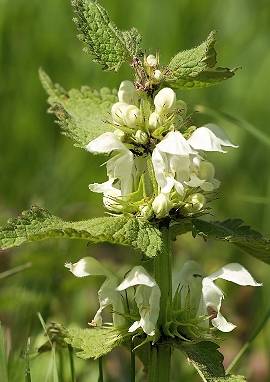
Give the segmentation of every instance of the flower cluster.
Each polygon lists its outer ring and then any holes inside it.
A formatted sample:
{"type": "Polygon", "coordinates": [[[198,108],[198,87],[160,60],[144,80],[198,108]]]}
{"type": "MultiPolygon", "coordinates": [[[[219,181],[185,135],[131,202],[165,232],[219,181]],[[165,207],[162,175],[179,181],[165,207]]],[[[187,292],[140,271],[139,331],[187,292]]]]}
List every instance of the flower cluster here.
{"type": "MultiPolygon", "coordinates": [[[[103,276],[106,278],[98,293],[99,301],[100,306],[91,324],[98,326],[103,325],[101,313],[106,307],[111,306],[113,313],[113,325],[117,327],[125,326],[126,319],[128,323],[134,317],[134,321],[129,323],[129,332],[142,331],[149,336],[154,336],[156,333],[156,327],[159,315],[159,306],[161,293],[159,287],[153,277],[141,266],[135,266],[124,278],[122,282],[96,260],[90,257],[87,257],[74,264],[67,264],[66,266],[76,277],[97,276],[103,276]],[[129,295],[122,292],[129,290],[133,291],[135,287],[135,291],[129,295]]],[[[173,306],[176,314],[182,311],[188,310],[190,319],[196,318],[199,328],[208,330],[210,325],[223,332],[231,332],[235,327],[235,325],[227,321],[220,311],[222,302],[224,295],[221,289],[215,284],[215,280],[220,279],[230,281],[242,286],[260,286],[243,266],[237,263],[232,263],[228,264],[206,277],[203,277],[201,270],[198,264],[193,261],[188,261],[183,267],[176,280],[177,286],[174,292],[173,306]]]]}
{"type": "Polygon", "coordinates": [[[213,192],[218,188],[220,183],[215,177],[215,170],[214,165],[204,158],[206,152],[214,151],[224,153],[226,147],[237,147],[230,142],[222,129],[215,125],[210,124],[197,128],[191,125],[190,119],[187,115],[187,106],[183,101],[177,100],[175,92],[170,88],[162,88],[153,99],[136,90],[132,82],[128,81],[122,81],[118,93],[118,101],[111,107],[111,119],[109,124],[111,131],[102,134],[87,145],[87,150],[95,154],[110,154],[110,159],[106,162],[108,179],[105,183],[99,184],[94,183],[89,186],[92,191],[102,193],[105,207],[112,212],[130,212],[148,219],[155,218],[162,219],[172,213],[187,216],[203,212],[206,208],[207,201],[211,199],[213,192]]]}

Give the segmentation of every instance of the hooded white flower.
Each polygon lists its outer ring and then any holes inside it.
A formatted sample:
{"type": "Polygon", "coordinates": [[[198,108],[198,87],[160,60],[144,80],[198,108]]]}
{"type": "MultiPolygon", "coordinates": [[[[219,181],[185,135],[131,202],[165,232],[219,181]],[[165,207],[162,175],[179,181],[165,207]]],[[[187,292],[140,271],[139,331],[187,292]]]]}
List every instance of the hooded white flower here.
{"type": "Polygon", "coordinates": [[[215,316],[211,320],[212,325],[221,331],[225,332],[229,332],[233,330],[236,326],[232,323],[228,322],[220,312],[222,300],[224,299],[224,295],[221,289],[215,285],[214,281],[218,279],[222,279],[233,282],[239,285],[244,286],[261,286],[262,284],[257,283],[248,271],[241,265],[237,263],[230,263],[221,268],[207,277],[203,278],[202,283],[202,293],[199,311],[202,314],[211,315],[215,316]]]}
{"type": "Polygon", "coordinates": [[[125,146],[114,133],[108,132],[101,135],[89,143],[85,148],[92,153],[97,154],[107,154],[114,153],[113,157],[107,161],[107,174],[111,183],[115,180],[119,180],[120,184],[121,195],[125,195],[132,192],[133,180],[133,174],[134,160],[132,152],[125,146]]]}
{"type": "Polygon", "coordinates": [[[113,321],[115,326],[119,326],[123,325],[125,321],[123,317],[117,313],[123,314],[124,310],[121,296],[116,290],[118,283],[118,278],[114,275],[108,270],[99,262],[95,259],[91,257],[86,257],[73,264],[71,263],[66,264],[65,267],[69,269],[76,277],[98,276],[102,276],[106,277],[106,279],[101,286],[98,293],[99,302],[100,306],[93,319],[93,321],[97,326],[101,326],[103,322],[102,319],[102,312],[106,307],[112,305],[114,313],[113,314],[113,321]]]}
{"type": "Polygon", "coordinates": [[[196,150],[209,151],[215,151],[225,153],[227,152],[222,147],[231,147],[236,148],[239,147],[230,142],[228,138],[223,129],[214,124],[208,124],[198,128],[193,132],[191,136],[188,140],[188,142],[192,148],[196,150]]]}
{"type": "Polygon", "coordinates": [[[135,321],[129,329],[129,332],[133,332],[139,328],[142,328],[147,335],[152,336],[155,334],[155,329],[157,322],[159,314],[160,304],[160,290],[156,282],[148,273],[142,266],[136,266],[129,272],[121,284],[117,288],[118,291],[122,291],[135,286],[136,288],[135,297],[135,301],[138,307],[140,317],[140,321],[135,321]]]}
{"type": "Polygon", "coordinates": [[[210,318],[212,325],[222,332],[229,332],[236,328],[234,324],[228,322],[220,312],[222,300],[224,299],[224,295],[221,289],[215,285],[214,281],[218,279],[222,279],[233,282],[242,286],[261,286],[262,284],[257,283],[246,269],[241,265],[237,263],[231,263],[226,265],[203,279],[200,267],[195,261],[188,261],[183,267],[181,271],[177,276],[177,281],[179,285],[179,291],[181,298],[181,307],[183,308],[188,292],[190,295],[190,307],[192,312],[199,317],[202,316],[210,316],[210,318]]]}
{"type": "Polygon", "coordinates": [[[169,132],[166,136],[156,147],[153,151],[152,157],[152,161],[157,182],[161,189],[161,193],[169,193],[174,186],[176,190],[181,196],[184,192],[184,181],[189,181],[190,169],[190,154],[195,154],[195,153],[190,146],[187,141],[180,132],[176,131],[177,132],[169,132]]]}

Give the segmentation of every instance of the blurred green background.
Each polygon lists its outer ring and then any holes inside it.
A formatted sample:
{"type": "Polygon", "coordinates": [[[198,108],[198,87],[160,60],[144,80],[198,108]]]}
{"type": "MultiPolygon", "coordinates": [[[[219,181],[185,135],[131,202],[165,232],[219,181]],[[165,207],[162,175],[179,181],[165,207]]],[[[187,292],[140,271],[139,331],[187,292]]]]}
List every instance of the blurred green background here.
{"type": "MultiPolygon", "coordinates": [[[[1,153],[0,176],[0,223],[35,204],[45,207],[55,214],[71,220],[103,215],[101,197],[88,192],[88,183],[105,179],[104,168],[99,167],[103,160],[73,147],[71,142],[61,135],[51,116],[46,113],[46,97],[38,79],[38,69],[41,65],[55,80],[67,88],[87,85],[98,88],[103,86],[118,87],[121,80],[130,78],[131,72],[125,67],[117,73],[105,73],[83,53],[81,43],[77,40],[69,0],[11,0],[0,0],[0,145],[1,153]]],[[[178,97],[189,102],[191,111],[197,104],[230,114],[240,120],[234,123],[216,116],[216,121],[224,127],[234,142],[241,147],[224,155],[211,156],[217,167],[217,176],[222,182],[219,199],[213,205],[215,218],[241,217],[255,228],[266,234],[270,232],[270,149],[269,114],[270,52],[269,47],[270,23],[270,6],[268,0],[215,0],[171,0],[167,2],[159,0],[103,0],[102,3],[120,28],[137,27],[143,36],[143,44],[148,53],[160,52],[161,62],[165,65],[171,56],[180,50],[192,47],[202,41],[212,29],[218,30],[219,65],[224,66],[241,66],[235,77],[218,86],[207,89],[179,92],[178,97]]],[[[0,317],[7,334],[10,359],[10,382],[23,381],[24,362],[20,355],[30,335],[34,347],[37,335],[42,336],[42,329],[36,314],[41,312],[46,321],[55,320],[64,324],[75,323],[85,327],[97,307],[96,294],[98,282],[86,279],[82,280],[74,279],[63,266],[67,260],[73,261],[90,254],[109,262],[116,269],[128,263],[135,264],[138,258],[128,251],[104,245],[88,247],[82,242],[53,241],[40,243],[1,253],[0,272],[27,262],[33,263],[31,268],[10,278],[0,279],[0,317]]],[[[254,290],[223,284],[228,296],[223,310],[239,327],[227,336],[222,346],[227,364],[259,323],[270,304],[269,266],[245,255],[225,244],[205,243],[201,239],[194,240],[188,235],[175,243],[175,260],[178,267],[189,257],[201,261],[207,273],[228,262],[239,261],[253,272],[254,277],[263,282],[263,288],[254,290]]],[[[270,330],[267,324],[235,371],[247,375],[250,382],[270,381],[269,351],[270,347],[270,330]]],[[[128,381],[128,366],[123,367],[128,356],[125,352],[117,351],[105,359],[106,381],[128,381]]],[[[178,353],[174,355],[173,381],[199,381],[197,377],[178,353]]],[[[51,355],[46,353],[31,362],[33,382],[46,381],[51,355]]],[[[97,381],[97,362],[80,362],[76,364],[78,381],[97,381]]]]}

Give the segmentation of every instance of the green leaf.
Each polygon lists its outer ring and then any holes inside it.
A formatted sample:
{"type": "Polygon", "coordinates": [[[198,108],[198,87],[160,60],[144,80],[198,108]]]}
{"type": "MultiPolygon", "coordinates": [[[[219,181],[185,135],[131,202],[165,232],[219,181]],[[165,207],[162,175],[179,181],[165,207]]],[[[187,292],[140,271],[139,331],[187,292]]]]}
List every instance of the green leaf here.
{"type": "Polygon", "coordinates": [[[111,105],[117,101],[116,91],[112,91],[107,88],[103,88],[99,91],[87,87],[83,87],[79,90],[74,89],[67,91],[58,84],[54,84],[46,73],[41,68],[39,72],[41,83],[49,96],[48,101],[50,105],[49,112],[55,114],[63,133],[75,142],[75,146],[83,148],[92,140],[103,133],[108,131],[112,131],[111,125],[107,122],[110,118],[111,105]]]}
{"type": "Polygon", "coordinates": [[[126,328],[104,327],[92,327],[94,328],[84,329],[74,328],[66,330],[66,336],[65,341],[69,344],[75,349],[80,350],[75,354],[79,357],[85,359],[92,358],[96,359],[112,351],[116,347],[124,343],[131,335],[126,328]]]}
{"type": "Polygon", "coordinates": [[[139,54],[139,46],[141,39],[141,37],[135,27],[128,31],[120,31],[110,19],[106,11],[97,1],[87,0],[73,0],[72,5],[76,16],[74,19],[80,34],[78,36],[86,45],[85,51],[91,54],[94,61],[101,64],[104,70],[112,70],[117,71],[124,62],[131,63],[133,58],[139,54]]]}
{"type": "Polygon", "coordinates": [[[258,232],[245,225],[241,219],[228,219],[222,222],[207,222],[203,220],[199,219],[195,219],[192,221],[193,227],[193,231],[194,235],[200,235],[207,239],[208,238],[214,238],[220,240],[226,241],[235,245],[239,248],[244,252],[257,258],[260,260],[270,264],[270,240],[265,238],[258,232]]]}
{"type": "Polygon", "coordinates": [[[198,218],[191,219],[185,218],[171,224],[171,235],[173,239],[177,236],[191,231],[194,238],[198,235],[203,237],[205,239],[212,238],[228,242],[236,246],[246,253],[253,256],[266,263],[270,264],[270,240],[264,237],[258,232],[243,223],[242,219],[228,219],[222,222],[215,221],[213,222],[208,222],[198,218]]]}
{"type": "Polygon", "coordinates": [[[123,215],[115,217],[104,217],[81,221],[73,222],[67,222],[58,217],[54,216],[42,208],[34,207],[24,212],[17,218],[9,220],[5,227],[0,228],[0,249],[6,249],[19,246],[25,243],[52,238],[84,239],[94,243],[107,242],[131,247],[142,252],[148,257],[155,257],[162,249],[162,241],[160,231],[148,221],[127,215],[123,215]]]}
{"type": "Polygon", "coordinates": [[[195,344],[191,344],[183,343],[177,347],[187,355],[189,361],[194,367],[200,376],[203,381],[208,382],[243,382],[247,380],[244,377],[240,376],[225,376],[225,372],[223,364],[223,355],[218,351],[219,345],[213,342],[209,341],[202,341],[195,344]]]}
{"type": "Polygon", "coordinates": [[[171,60],[164,72],[164,77],[169,86],[176,88],[184,88],[205,87],[216,84],[233,76],[236,69],[232,69],[216,67],[216,53],[215,48],[216,36],[216,32],[212,31],[204,42],[200,45],[198,47],[180,52],[171,60]]]}

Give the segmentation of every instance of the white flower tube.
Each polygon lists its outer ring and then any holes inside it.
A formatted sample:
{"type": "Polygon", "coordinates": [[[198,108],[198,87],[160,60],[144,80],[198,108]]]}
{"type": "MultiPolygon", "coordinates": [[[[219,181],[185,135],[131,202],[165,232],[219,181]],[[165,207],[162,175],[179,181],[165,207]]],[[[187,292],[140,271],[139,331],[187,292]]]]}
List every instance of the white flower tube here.
{"type": "Polygon", "coordinates": [[[214,281],[218,279],[222,279],[233,282],[239,285],[246,286],[261,286],[262,284],[256,282],[248,271],[241,265],[237,263],[230,263],[221,268],[207,277],[203,278],[202,283],[202,296],[199,311],[200,313],[208,315],[209,313],[215,315],[211,320],[212,325],[222,332],[228,332],[232,331],[235,327],[235,325],[227,321],[224,317],[220,312],[222,300],[224,299],[224,295],[222,290],[215,285],[214,281]]]}
{"type": "Polygon", "coordinates": [[[154,200],[152,204],[152,208],[156,216],[156,217],[160,219],[165,217],[168,216],[170,211],[173,206],[173,203],[171,202],[168,194],[160,193],[154,200]]]}
{"type": "Polygon", "coordinates": [[[223,129],[222,129],[216,125],[212,124],[207,124],[207,125],[200,127],[193,132],[191,136],[188,140],[188,142],[192,148],[196,150],[211,151],[215,151],[225,153],[227,152],[222,147],[231,147],[236,148],[239,147],[230,142],[228,138],[223,129]]]}
{"type": "Polygon", "coordinates": [[[142,328],[147,335],[152,336],[155,334],[155,329],[157,322],[159,314],[160,304],[160,290],[156,282],[148,273],[142,266],[136,266],[130,271],[123,281],[117,288],[118,291],[122,291],[134,286],[136,287],[135,298],[136,304],[137,304],[140,316],[140,320],[133,323],[129,329],[129,332],[133,332],[139,328],[142,328]]]}
{"type": "Polygon", "coordinates": [[[118,282],[118,278],[115,276],[108,270],[99,262],[95,259],[91,257],[86,257],[81,259],[76,263],[72,264],[72,263],[65,264],[65,267],[69,269],[76,277],[98,276],[102,276],[106,277],[106,279],[101,286],[98,293],[99,302],[100,306],[94,317],[93,321],[97,326],[101,326],[103,322],[102,319],[102,311],[108,306],[112,305],[114,313],[113,314],[113,321],[115,326],[119,326],[123,325],[125,321],[121,314],[124,313],[124,309],[122,301],[120,294],[116,290],[118,282]]]}

